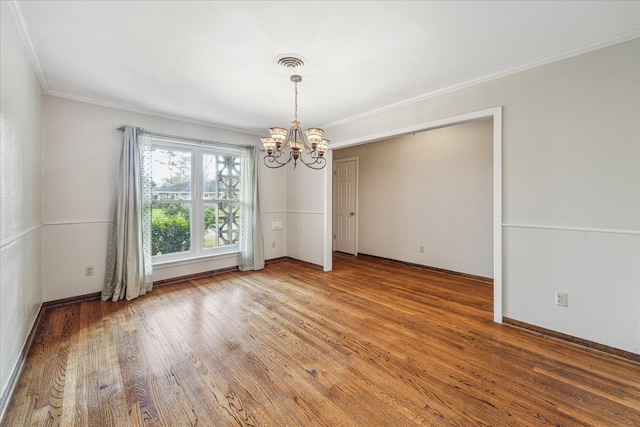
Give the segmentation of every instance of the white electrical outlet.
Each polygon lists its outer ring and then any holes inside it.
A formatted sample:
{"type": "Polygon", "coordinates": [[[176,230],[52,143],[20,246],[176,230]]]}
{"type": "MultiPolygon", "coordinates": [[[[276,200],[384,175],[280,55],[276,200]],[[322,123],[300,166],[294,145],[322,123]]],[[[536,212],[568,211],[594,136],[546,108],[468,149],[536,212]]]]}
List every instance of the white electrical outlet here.
{"type": "Polygon", "coordinates": [[[419,252],[422,253],[424,253],[424,247],[422,244],[419,248],[419,252]]]}
{"type": "Polygon", "coordinates": [[[557,292],[556,290],[555,295],[555,303],[557,306],[568,307],[568,295],[567,293],[557,292]]]}
{"type": "Polygon", "coordinates": [[[86,266],[85,272],[85,276],[93,276],[94,272],[94,266],[86,266]]]}
{"type": "Polygon", "coordinates": [[[272,246],[270,247],[275,248],[276,246],[276,244],[274,240],[272,243],[272,246]]]}

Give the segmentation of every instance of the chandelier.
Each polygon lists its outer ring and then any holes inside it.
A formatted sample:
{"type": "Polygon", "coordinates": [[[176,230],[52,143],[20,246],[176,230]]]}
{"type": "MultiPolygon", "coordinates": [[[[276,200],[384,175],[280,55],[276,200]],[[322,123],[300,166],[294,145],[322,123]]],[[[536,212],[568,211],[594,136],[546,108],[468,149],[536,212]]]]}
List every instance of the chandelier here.
{"type": "Polygon", "coordinates": [[[310,128],[304,133],[301,128],[301,124],[298,120],[298,105],[297,101],[298,95],[297,84],[302,81],[301,75],[293,75],[289,78],[295,84],[295,115],[288,132],[285,128],[277,127],[273,127],[269,129],[270,133],[270,137],[262,137],[261,140],[267,153],[264,158],[265,165],[270,168],[278,168],[286,165],[293,160],[294,170],[297,165],[298,160],[309,168],[318,170],[324,168],[326,164],[326,160],[323,156],[330,142],[329,140],[323,138],[324,131],[319,128],[310,128]]]}

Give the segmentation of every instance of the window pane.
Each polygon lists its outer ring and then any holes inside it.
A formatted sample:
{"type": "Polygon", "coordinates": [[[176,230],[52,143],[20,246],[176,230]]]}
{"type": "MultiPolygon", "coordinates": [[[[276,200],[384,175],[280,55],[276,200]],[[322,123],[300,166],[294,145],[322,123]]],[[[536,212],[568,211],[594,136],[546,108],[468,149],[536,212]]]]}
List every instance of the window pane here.
{"type": "Polygon", "coordinates": [[[191,247],[190,243],[191,235],[191,209],[189,204],[181,203],[152,203],[152,256],[165,255],[189,251],[191,247]]]}
{"type": "Polygon", "coordinates": [[[191,151],[170,148],[156,147],[152,147],[152,196],[154,200],[191,200],[191,151]]]}
{"type": "Polygon", "coordinates": [[[239,243],[239,205],[236,203],[225,203],[219,205],[218,214],[218,228],[219,232],[218,237],[218,241],[220,246],[224,245],[237,244],[239,243]]]}
{"type": "Polygon", "coordinates": [[[203,156],[203,198],[211,200],[235,200],[239,199],[239,189],[240,157],[229,155],[217,155],[206,152],[203,156]]]}
{"type": "Polygon", "coordinates": [[[219,204],[211,203],[205,205],[204,214],[204,248],[206,249],[239,243],[239,225],[239,205],[236,203],[221,203],[219,204]]]}
{"type": "Polygon", "coordinates": [[[206,204],[204,211],[204,240],[203,244],[205,249],[213,248],[217,246],[217,231],[218,215],[217,204],[206,204]]]}

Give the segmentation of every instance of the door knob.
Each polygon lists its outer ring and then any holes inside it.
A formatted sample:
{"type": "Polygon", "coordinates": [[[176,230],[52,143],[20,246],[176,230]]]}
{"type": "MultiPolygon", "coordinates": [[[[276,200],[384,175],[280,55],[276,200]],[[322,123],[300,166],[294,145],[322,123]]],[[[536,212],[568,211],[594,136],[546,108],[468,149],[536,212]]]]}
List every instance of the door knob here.
{"type": "Polygon", "coordinates": [[[351,212],[350,215],[350,216],[354,216],[355,214],[355,212],[351,212]]]}

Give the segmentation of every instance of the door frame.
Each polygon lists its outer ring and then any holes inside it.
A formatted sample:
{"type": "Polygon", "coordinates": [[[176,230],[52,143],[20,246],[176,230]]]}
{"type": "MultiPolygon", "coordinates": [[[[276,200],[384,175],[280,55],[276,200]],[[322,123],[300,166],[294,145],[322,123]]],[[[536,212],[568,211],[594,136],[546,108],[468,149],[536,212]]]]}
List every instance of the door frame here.
{"type": "MultiPolygon", "coordinates": [[[[502,159],[502,106],[492,108],[400,128],[393,129],[343,141],[333,143],[328,150],[328,162],[332,160],[332,150],[383,140],[399,136],[453,125],[481,119],[493,118],[493,252],[493,264],[494,282],[493,291],[494,313],[493,320],[497,323],[502,323],[503,317],[503,228],[502,159]]],[[[324,179],[325,201],[324,212],[325,222],[324,271],[330,271],[332,267],[333,232],[332,227],[333,218],[332,201],[332,183],[333,171],[325,170],[324,179]]]]}
{"type": "MultiPolygon", "coordinates": [[[[356,190],[355,205],[355,210],[356,214],[355,216],[354,233],[355,251],[354,256],[357,256],[359,252],[358,235],[359,213],[359,159],[356,155],[356,157],[344,158],[345,159],[334,160],[332,164],[332,178],[333,182],[332,185],[333,197],[335,197],[335,170],[336,164],[349,161],[355,161],[355,186],[356,190]]],[[[333,229],[333,225],[335,225],[335,212],[336,211],[332,210],[332,231],[333,229]]],[[[335,251],[335,239],[333,239],[332,251],[335,251]]],[[[333,205],[335,209],[335,199],[333,199],[333,205]]]]}

